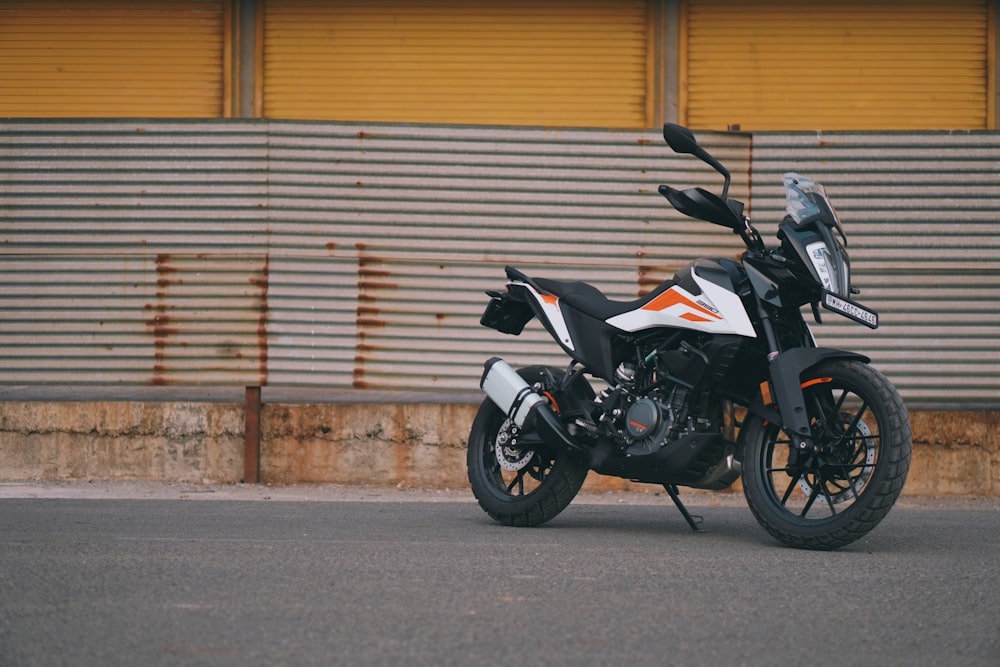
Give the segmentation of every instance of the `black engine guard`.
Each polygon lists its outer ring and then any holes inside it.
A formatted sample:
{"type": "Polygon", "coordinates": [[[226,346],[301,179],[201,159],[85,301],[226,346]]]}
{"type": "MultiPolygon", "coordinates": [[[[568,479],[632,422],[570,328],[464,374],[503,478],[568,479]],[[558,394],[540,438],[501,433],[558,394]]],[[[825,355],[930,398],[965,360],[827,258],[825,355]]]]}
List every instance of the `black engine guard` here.
{"type": "Polygon", "coordinates": [[[644,483],[671,485],[694,485],[708,474],[709,470],[723,459],[728,447],[732,447],[733,443],[720,435],[695,433],[670,443],[653,453],[639,456],[616,455],[610,442],[601,444],[591,452],[590,467],[600,474],[623,478],[644,483]]]}

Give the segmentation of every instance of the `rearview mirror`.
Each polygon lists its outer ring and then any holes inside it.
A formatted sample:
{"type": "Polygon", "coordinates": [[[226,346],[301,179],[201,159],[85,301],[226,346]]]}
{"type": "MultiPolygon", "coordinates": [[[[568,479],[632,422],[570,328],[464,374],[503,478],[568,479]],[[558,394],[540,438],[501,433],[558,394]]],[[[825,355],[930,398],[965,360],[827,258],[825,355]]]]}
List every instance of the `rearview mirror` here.
{"type": "Polygon", "coordinates": [[[665,123],[663,127],[663,135],[666,142],[674,152],[681,154],[699,154],[699,148],[694,134],[687,128],[671,123],[665,123]]]}
{"type": "Polygon", "coordinates": [[[722,201],[727,201],[731,177],[729,171],[703,148],[698,143],[692,131],[684,127],[671,123],[665,123],[663,127],[663,135],[666,142],[673,151],[679,154],[691,154],[708,164],[724,177],[724,184],[721,196],[722,201]]]}

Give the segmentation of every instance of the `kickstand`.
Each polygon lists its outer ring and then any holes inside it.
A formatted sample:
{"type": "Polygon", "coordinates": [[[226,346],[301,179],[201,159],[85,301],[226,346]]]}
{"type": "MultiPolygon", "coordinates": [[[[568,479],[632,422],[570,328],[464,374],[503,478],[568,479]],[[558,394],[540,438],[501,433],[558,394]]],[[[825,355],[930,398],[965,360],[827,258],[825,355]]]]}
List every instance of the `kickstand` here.
{"type": "Polygon", "coordinates": [[[703,517],[693,517],[682,502],[679,496],[677,485],[666,484],[664,487],[670,497],[690,527],[695,532],[705,532],[700,526],[703,517]]]}

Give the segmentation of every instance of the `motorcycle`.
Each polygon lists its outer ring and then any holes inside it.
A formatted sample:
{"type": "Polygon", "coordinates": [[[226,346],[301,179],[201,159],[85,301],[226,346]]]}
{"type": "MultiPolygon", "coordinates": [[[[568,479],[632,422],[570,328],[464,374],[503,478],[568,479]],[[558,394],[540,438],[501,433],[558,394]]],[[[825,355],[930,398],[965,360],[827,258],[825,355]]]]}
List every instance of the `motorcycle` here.
{"type": "Polygon", "coordinates": [[[571,360],[566,368],[536,365],[516,370],[497,356],[486,361],[479,387],[487,394],[470,429],[467,463],[470,486],[482,509],[502,525],[537,526],[550,520],[568,506],[590,472],[663,486],[692,530],[701,528],[680,499],[679,486],[722,491],[741,479],[746,503],[760,525],[783,545],[831,551],[867,535],[888,513],[901,493],[908,471],[912,442],[908,413],[895,387],[861,354],[818,346],[801,310],[808,303],[817,324],[822,322],[820,306],[873,329],[878,327],[878,313],[854,300],[845,230],[822,185],[797,174],[784,175],[787,215],[777,228],[778,245],[766,245],[738,202],[727,197],[732,175],[685,128],[668,122],[662,133],[671,150],[699,158],[723,177],[721,196],[700,187],[681,189],[661,184],[659,191],[679,213],[731,229],[747,246],[739,260],[700,257],[637,301],[611,300],[590,283],[531,277],[508,265],[506,289],[492,292],[480,324],[506,334],[518,335],[536,317],[571,360]]]}

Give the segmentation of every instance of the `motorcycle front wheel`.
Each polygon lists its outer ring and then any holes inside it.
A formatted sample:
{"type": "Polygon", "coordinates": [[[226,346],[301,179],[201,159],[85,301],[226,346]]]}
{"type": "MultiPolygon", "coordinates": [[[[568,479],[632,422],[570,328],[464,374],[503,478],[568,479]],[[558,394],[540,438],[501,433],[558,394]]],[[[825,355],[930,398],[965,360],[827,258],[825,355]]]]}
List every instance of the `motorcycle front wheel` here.
{"type": "MultiPolygon", "coordinates": [[[[533,431],[520,431],[488,397],[481,405],[473,423],[469,437],[467,458],[468,476],[473,493],[482,509],[499,523],[511,526],[538,526],[552,519],[568,506],[584,482],[588,472],[586,461],[570,452],[554,450],[544,444],[533,431]]],[[[529,368],[518,371],[530,383],[538,376],[538,369],[529,368]]]]}
{"type": "Polygon", "coordinates": [[[850,544],[872,530],[889,512],[903,488],[908,471],[912,444],[909,418],[903,402],[892,384],[878,370],[858,361],[835,360],[808,370],[801,379],[814,445],[813,449],[793,451],[791,439],[780,427],[751,415],[744,424],[743,486],[746,500],[757,521],[776,539],[791,547],[829,551],[850,544]]]}

